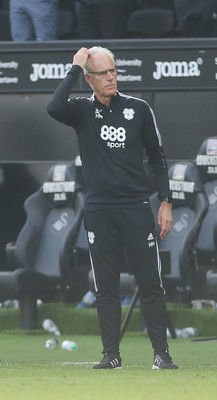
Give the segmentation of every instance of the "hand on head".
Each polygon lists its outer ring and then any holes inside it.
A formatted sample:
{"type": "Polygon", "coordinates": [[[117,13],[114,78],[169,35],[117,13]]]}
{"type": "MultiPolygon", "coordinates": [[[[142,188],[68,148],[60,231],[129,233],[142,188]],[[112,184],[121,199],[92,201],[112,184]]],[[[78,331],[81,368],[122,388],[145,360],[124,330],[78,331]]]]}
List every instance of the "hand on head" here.
{"type": "Polygon", "coordinates": [[[85,66],[89,55],[89,49],[83,47],[81,48],[80,48],[74,56],[73,59],[73,65],[79,65],[83,70],[85,66]]]}

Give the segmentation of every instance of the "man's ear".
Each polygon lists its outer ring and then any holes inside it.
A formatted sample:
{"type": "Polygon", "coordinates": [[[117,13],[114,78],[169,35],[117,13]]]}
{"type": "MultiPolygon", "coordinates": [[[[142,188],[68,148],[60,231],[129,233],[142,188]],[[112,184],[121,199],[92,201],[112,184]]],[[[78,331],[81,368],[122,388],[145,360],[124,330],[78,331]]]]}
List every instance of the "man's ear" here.
{"type": "Polygon", "coordinates": [[[84,77],[87,83],[91,86],[91,79],[90,75],[86,74],[84,77]]]}

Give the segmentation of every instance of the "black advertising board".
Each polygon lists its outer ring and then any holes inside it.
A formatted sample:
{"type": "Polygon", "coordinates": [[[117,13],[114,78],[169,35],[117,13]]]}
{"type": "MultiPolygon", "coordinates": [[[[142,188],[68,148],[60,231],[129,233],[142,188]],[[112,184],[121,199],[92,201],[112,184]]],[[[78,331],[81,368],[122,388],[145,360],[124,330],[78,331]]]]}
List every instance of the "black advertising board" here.
{"type": "MultiPolygon", "coordinates": [[[[87,47],[97,44],[110,48],[115,53],[118,72],[119,90],[135,91],[206,90],[217,90],[217,38],[212,39],[188,40],[175,39],[169,40],[142,40],[120,41],[93,43],[85,44],[87,47]]],[[[10,42],[0,43],[0,93],[29,93],[48,93],[53,91],[66,74],[70,67],[73,54],[84,44],[78,41],[68,42],[44,42],[39,44],[35,42],[19,44],[10,42]]],[[[86,92],[88,88],[81,73],[80,79],[74,88],[75,92],[86,92]]]]}

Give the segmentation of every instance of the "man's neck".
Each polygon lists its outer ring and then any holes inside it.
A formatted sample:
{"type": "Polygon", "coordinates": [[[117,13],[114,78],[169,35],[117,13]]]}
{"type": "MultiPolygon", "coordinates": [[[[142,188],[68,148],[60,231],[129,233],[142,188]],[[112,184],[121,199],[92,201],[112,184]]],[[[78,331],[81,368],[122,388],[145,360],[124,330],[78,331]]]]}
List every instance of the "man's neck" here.
{"type": "Polygon", "coordinates": [[[111,106],[110,105],[112,96],[100,96],[100,97],[95,94],[95,96],[99,102],[106,106],[107,107],[111,106]]]}

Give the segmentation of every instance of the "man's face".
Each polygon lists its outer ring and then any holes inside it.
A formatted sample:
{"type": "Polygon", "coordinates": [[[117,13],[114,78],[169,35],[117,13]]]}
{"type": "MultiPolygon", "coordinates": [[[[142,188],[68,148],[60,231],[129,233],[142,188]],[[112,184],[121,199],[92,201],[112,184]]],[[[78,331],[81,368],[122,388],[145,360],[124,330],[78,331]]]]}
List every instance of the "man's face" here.
{"type": "Polygon", "coordinates": [[[107,97],[110,98],[111,96],[116,94],[117,88],[117,76],[114,62],[108,55],[104,54],[95,54],[90,57],[90,71],[85,78],[94,91],[98,99],[100,100],[107,97]]]}

